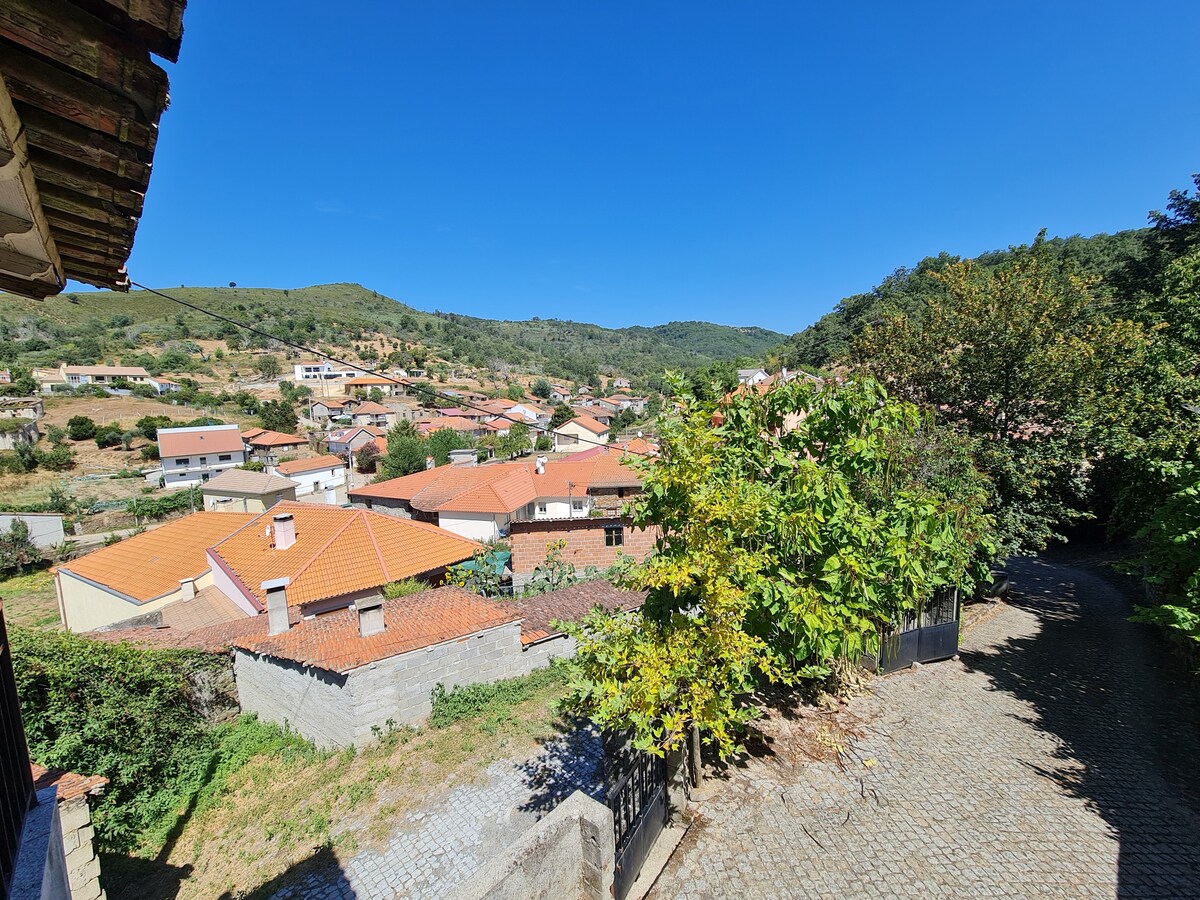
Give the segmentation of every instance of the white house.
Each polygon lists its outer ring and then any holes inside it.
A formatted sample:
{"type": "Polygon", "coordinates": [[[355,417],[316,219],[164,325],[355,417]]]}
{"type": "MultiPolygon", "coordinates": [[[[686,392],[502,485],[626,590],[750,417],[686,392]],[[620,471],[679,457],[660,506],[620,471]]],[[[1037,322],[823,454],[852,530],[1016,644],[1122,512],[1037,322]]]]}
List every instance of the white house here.
{"type": "Polygon", "coordinates": [[[609,436],[609,426],[601,423],[590,416],[580,414],[552,431],[553,448],[555,452],[576,450],[588,447],[598,443],[607,443],[609,436]]]}
{"type": "Polygon", "coordinates": [[[286,478],[296,483],[296,498],[301,499],[310,495],[321,498],[322,502],[334,505],[345,494],[346,480],[346,466],[342,459],[331,454],[314,458],[295,460],[279,464],[269,469],[270,473],[286,478]]]}
{"type": "Polygon", "coordinates": [[[751,386],[756,386],[768,380],[770,376],[764,369],[757,368],[755,369],[739,369],[737,374],[739,383],[751,386]]]}
{"type": "Polygon", "coordinates": [[[127,382],[131,384],[150,384],[151,376],[143,367],[136,367],[98,365],[84,366],[71,366],[63,365],[60,370],[62,381],[72,387],[92,384],[102,386],[109,386],[117,382],[127,382]]]}
{"type": "Polygon", "coordinates": [[[247,451],[238,425],[225,425],[158,429],[157,435],[160,457],[162,462],[164,486],[189,486],[203,483],[220,472],[247,462],[247,451]]]}
{"type": "Polygon", "coordinates": [[[378,427],[367,425],[341,429],[329,432],[327,439],[327,448],[330,454],[342,454],[355,452],[365,445],[385,436],[386,432],[378,427]]]}
{"type": "Polygon", "coordinates": [[[335,369],[329,361],[306,360],[293,364],[294,379],[298,382],[309,381],[334,381],[352,378],[359,374],[358,370],[335,369]]]}
{"type": "Polygon", "coordinates": [[[182,385],[177,382],[158,376],[154,376],[148,382],[152,385],[160,395],[182,391],[182,385]]]}

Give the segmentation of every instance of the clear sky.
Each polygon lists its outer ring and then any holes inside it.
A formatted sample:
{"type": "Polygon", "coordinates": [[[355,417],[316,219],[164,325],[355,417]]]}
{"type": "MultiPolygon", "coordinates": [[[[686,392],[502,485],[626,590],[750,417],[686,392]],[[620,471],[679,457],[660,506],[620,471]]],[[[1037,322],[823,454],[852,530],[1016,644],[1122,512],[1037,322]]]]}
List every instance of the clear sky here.
{"type": "Polygon", "coordinates": [[[171,66],[172,104],[164,117],[146,208],[129,268],[132,278],[164,289],[178,284],[289,287],[354,281],[417,307],[501,318],[560,317],[614,326],[694,318],[795,332],[828,311],[840,297],[871,288],[893,269],[942,250],[965,256],[1030,240],[1040,228],[1063,235],[1135,228],[1200,166],[1200,71],[1194,51],[1200,13],[1198,2],[798,2],[541,2],[196,0],[187,9],[181,60],[171,66]]]}

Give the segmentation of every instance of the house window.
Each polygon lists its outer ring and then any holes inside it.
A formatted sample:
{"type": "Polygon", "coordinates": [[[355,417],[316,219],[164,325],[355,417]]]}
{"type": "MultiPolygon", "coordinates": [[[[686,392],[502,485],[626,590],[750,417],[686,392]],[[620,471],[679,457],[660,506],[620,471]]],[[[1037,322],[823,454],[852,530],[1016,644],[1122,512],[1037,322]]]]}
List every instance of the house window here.
{"type": "Polygon", "coordinates": [[[584,500],[572,500],[572,510],[576,512],[583,511],[584,507],[584,500]]]}
{"type": "Polygon", "coordinates": [[[218,456],[219,462],[226,462],[231,461],[231,454],[223,454],[218,456]]]}
{"type": "Polygon", "coordinates": [[[177,458],[174,463],[178,466],[186,466],[190,464],[190,458],[177,458]]]}
{"type": "Polygon", "coordinates": [[[623,526],[609,526],[604,528],[605,538],[605,547],[618,547],[623,546],[623,526]]]}
{"type": "Polygon", "coordinates": [[[199,458],[199,464],[202,465],[207,465],[207,457],[203,456],[199,458]]]}
{"type": "Polygon", "coordinates": [[[537,502],[537,513],[540,515],[546,515],[548,512],[548,508],[547,503],[543,502],[537,502]]]}

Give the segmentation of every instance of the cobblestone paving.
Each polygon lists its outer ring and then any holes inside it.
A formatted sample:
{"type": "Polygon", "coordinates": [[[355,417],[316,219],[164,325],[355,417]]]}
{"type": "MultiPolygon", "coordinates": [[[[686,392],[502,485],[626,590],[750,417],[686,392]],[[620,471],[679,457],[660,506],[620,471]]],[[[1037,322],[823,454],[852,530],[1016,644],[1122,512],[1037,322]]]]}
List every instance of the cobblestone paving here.
{"type": "Polygon", "coordinates": [[[781,754],[750,759],[711,800],[698,804],[699,818],[653,889],[654,898],[801,897],[859,897],[1200,898],[1200,808],[1197,697],[1192,683],[1167,670],[1158,636],[1126,621],[1128,606],[1122,595],[1093,570],[1026,559],[1012,567],[1016,594],[1008,607],[967,635],[960,659],[884,678],[873,695],[853,701],[854,711],[876,717],[847,753],[845,771],[831,763],[786,764],[781,754]]]}
{"type": "Polygon", "coordinates": [[[358,853],[339,869],[322,869],[271,895],[271,900],[373,900],[396,897],[441,898],[577,789],[596,797],[603,797],[600,740],[594,731],[583,730],[547,743],[540,751],[526,760],[494,762],[486,771],[486,783],[459,786],[422,809],[412,811],[399,821],[385,849],[358,853]]]}

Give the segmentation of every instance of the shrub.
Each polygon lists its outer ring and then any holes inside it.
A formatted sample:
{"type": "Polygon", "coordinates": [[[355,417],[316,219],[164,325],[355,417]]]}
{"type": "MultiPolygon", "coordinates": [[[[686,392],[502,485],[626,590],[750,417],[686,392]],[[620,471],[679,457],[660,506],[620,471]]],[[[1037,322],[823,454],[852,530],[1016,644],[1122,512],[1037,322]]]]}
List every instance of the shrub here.
{"type": "Polygon", "coordinates": [[[37,465],[49,471],[67,471],[75,466],[75,454],[72,449],[64,445],[57,445],[48,451],[36,450],[37,465]]]}
{"type": "Polygon", "coordinates": [[[35,564],[41,560],[41,554],[30,538],[28,525],[22,519],[14,519],[10,527],[5,531],[0,531],[0,571],[22,573],[27,566],[35,564]]]}
{"type": "Polygon", "coordinates": [[[448,692],[441,683],[435,685],[431,695],[432,707],[429,723],[432,728],[444,728],[463,720],[487,716],[500,718],[507,717],[512,707],[528,699],[538,690],[548,685],[566,683],[565,672],[562,665],[553,664],[547,668],[539,669],[526,676],[491,683],[460,686],[448,692]]]}
{"type": "Polygon", "coordinates": [[[419,593],[430,589],[429,585],[414,578],[407,578],[382,585],[382,595],[387,599],[394,599],[419,593]]]}

